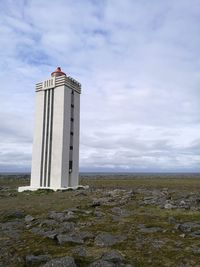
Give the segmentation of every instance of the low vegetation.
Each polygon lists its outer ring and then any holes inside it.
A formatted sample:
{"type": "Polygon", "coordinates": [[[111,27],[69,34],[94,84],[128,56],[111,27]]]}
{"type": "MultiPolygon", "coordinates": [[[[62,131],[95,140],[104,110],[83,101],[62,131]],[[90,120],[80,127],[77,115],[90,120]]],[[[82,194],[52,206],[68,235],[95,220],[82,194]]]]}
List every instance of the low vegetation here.
{"type": "Polygon", "coordinates": [[[29,184],[29,176],[0,176],[0,266],[52,266],[47,263],[56,258],[63,259],[67,256],[66,261],[73,260],[75,265],[79,267],[94,266],[136,266],[141,267],[174,266],[179,267],[200,266],[200,175],[191,175],[146,176],[138,175],[98,176],[94,177],[88,176],[81,176],[81,184],[89,185],[89,189],[72,191],[54,192],[47,190],[39,190],[35,192],[29,192],[17,193],[17,187],[29,184]],[[111,264],[109,265],[97,265],[99,264],[111,264]]]}

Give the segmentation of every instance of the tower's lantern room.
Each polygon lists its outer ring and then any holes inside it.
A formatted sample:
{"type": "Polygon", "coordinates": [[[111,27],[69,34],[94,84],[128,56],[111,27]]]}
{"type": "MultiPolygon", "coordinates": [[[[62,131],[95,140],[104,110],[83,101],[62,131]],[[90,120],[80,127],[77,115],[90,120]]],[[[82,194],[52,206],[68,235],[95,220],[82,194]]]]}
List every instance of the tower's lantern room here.
{"type": "Polygon", "coordinates": [[[39,188],[50,188],[56,190],[71,187],[77,187],[79,183],[79,131],[80,109],[80,102],[81,84],[64,73],[59,66],[55,71],[51,73],[51,77],[43,81],[36,84],[36,101],[35,124],[33,147],[32,160],[31,183],[30,187],[23,187],[19,188],[19,191],[30,190],[35,190],[39,188]]]}
{"type": "Polygon", "coordinates": [[[60,67],[56,67],[58,68],[53,72],[51,74],[52,77],[56,77],[65,75],[65,76],[67,75],[63,72],[62,72],[60,67]]]}

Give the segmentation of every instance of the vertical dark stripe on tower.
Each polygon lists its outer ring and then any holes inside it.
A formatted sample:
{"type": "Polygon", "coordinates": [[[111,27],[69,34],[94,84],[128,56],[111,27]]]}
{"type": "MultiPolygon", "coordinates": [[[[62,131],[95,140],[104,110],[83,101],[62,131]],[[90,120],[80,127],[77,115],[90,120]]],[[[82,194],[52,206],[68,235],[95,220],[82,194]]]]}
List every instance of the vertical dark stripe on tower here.
{"type": "Polygon", "coordinates": [[[74,123],[74,92],[72,89],[71,94],[71,104],[70,119],[71,117],[70,122],[70,142],[69,147],[70,145],[69,150],[69,171],[68,169],[69,175],[69,182],[68,186],[71,186],[71,175],[73,168],[73,139],[74,123]]]}
{"type": "Polygon", "coordinates": [[[47,169],[48,165],[47,167],[48,161],[48,149],[49,133],[49,114],[50,98],[50,90],[47,90],[47,109],[46,113],[47,111],[46,118],[46,133],[45,148],[45,157],[44,172],[44,187],[48,186],[46,185],[47,175],[47,169]]]}
{"type": "Polygon", "coordinates": [[[43,167],[44,163],[44,148],[45,132],[46,116],[46,89],[44,92],[44,97],[43,112],[43,123],[42,138],[42,143],[41,158],[40,174],[40,185],[42,188],[43,184],[43,171],[44,165],[43,167]]]}
{"type": "Polygon", "coordinates": [[[51,89],[51,101],[50,116],[50,128],[49,139],[50,137],[49,144],[49,157],[48,172],[48,182],[47,186],[50,187],[50,183],[51,169],[51,165],[52,149],[52,140],[53,124],[53,116],[54,100],[54,89],[51,89]]]}

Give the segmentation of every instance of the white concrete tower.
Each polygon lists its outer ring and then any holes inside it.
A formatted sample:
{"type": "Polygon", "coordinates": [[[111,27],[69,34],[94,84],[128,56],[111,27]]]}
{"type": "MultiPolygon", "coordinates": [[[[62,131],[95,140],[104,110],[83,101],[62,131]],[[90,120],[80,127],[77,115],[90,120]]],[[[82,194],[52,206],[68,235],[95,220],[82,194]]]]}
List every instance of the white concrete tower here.
{"type": "Polygon", "coordinates": [[[58,67],[51,75],[51,77],[44,81],[36,84],[36,103],[35,124],[32,159],[31,184],[29,187],[21,187],[17,190],[21,192],[25,190],[36,190],[42,188],[47,188],[57,190],[71,187],[76,188],[79,184],[79,133],[80,111],[80,102],[81,84],[67,75],[58,67]]]}

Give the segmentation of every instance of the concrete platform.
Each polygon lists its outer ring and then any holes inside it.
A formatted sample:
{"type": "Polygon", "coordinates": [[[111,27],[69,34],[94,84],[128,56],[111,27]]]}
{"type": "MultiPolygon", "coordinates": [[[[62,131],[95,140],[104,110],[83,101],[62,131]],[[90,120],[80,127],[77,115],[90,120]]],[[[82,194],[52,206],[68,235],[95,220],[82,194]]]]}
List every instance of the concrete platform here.
{"type": "Polygon", "coordinates": [[[56,188],[50,187],[40,187],[36,188],[29,186],[20,187],[18,188],[18,192],[29,191],[45,190],[61,191],[74,190],[83,189],[87,189],[90,187],[87,185],[85,186],[81,185],[77,185],[79,186],[71,187],[56,188]]]}

